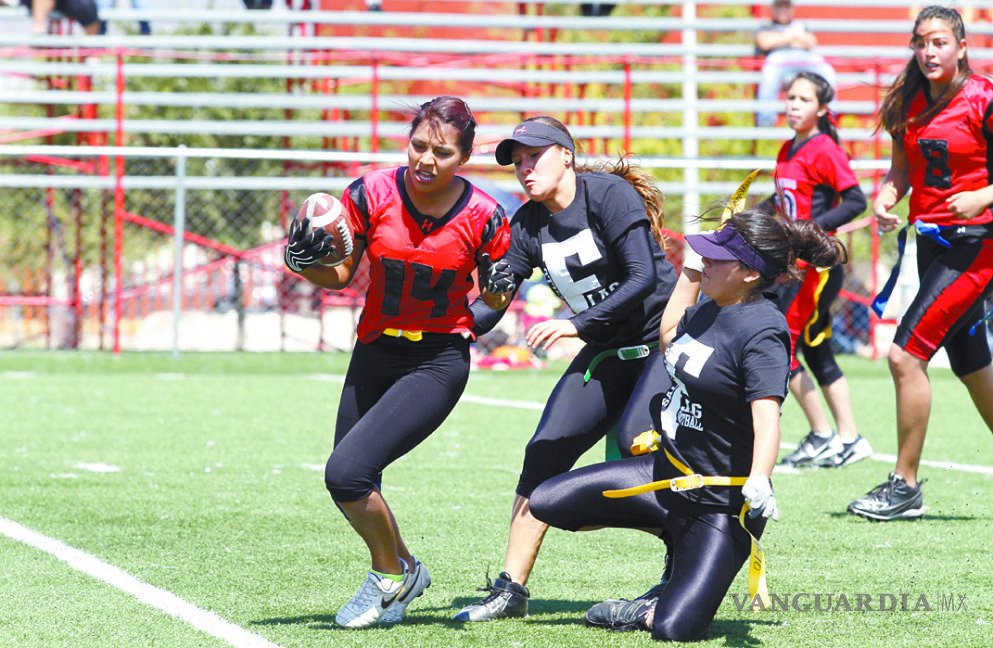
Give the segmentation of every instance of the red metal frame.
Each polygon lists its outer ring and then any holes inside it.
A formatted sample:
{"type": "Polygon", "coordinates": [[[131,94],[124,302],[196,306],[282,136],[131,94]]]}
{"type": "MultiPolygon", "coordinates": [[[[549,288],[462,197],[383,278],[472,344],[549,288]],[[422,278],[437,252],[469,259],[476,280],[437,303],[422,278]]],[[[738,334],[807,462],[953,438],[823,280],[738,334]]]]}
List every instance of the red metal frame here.
{"type": "MultiPolygon", "coordinates": [[[[125,289],[123,263],[124,223],[130,223],[171,236],[172,227],[126,211],[123,183],[126,172],[124,157],[114,156],[113,223],[112,253],[108,255],[106,219],[101,222],[101,288],[95,308],[101,332],[105,329],[107,292],[112,293],[112,348],[115,353],[121,352],[121,327],[127,296],[141,294],[141,289],[125,289]],[[114,288],[108,292],[108,270],[112,267],[114,288]]],[[[369,83],[372,106],[370,121],[372,125],[370,148],[374,153],[381,149],[379,125],[381,119],[380,98],[383,91],[380,73],[382,67],[399,63],[410,65],[410,55],[396,53],[341,51],[310,51],[299,56],[305,63],[319,65],[334,61],[364,61],[372,67],[369,79],[342,79],[314,81],[311,86],[319,92],[336,93],[349,84],[369,83]]],[[[533,52],[478,56],[430,54],[417,55],[424,65],[473,66],[516,63],[520,66],[550,69],[567,69],[591,63],[591,58],[582,56],[543,56],[533,52]]],[[[73,338],[79,344],[85,309],[79,283],[82,272],[82,221],[81,192],[77,192],[74,211],[75,235],[74,277],[68,302],[41,295],[18,295],[0,296],[0,306],[68,306],[75,315],[73,338]]],[[[113,55],[116,65],[115,91],[116,95],[114,140],[117,146],[126,146],[126,134],[124,93],[127,85],[126,56],[136,53],[119,48],[111,51],[51,50],[51,56],[113,55]]],[[[632,144],[633,69],[639,65],[658,65],[669,60],[621,55],[616,57],[597,57],[593,62],[602,65],[620,63],[623,67],[623,150],[629,154],[632,144]]],[[[73,161],[52,156],[31,156],[30,161],[56,166],[74,168],[81,172],[110,175],[110,159],[102,157],[90,162],[73,161]]],[[[235,249],[212,240],[187,233],[184,240],[225,254],[230,259],[257,259],[255,251],[235,249]]],[[[325,295],[320,301],[321,307],[346,304],[354,307],[361,306],[361,292],[355,291],[337,295],[325,295]]],[[[54,128],[40,131],[5,134],[0,140],[5,142],[42,137],[51,142],[54,135],[63,132],[54,128]]],[[[545,95],[552,90],[534,83],[508,84],[524,97],[545,95]]],[[[70,119],[96,119],[97,106],[86,103],[70,119]]],[[[292,209],[288,193],[283,191],[280,203],[280,219],[285,225],[292,209]]],[[[876,58],[872,64],[880,89],[883,74],[893,63],[876,58]]],[[[96,145],[107,143],[108,133],[90,133],[78,143],[96,145]]],[[[358,140],[325,140],[325,146],[358,150],[358,140]]],[[[585,124],[589,116],[577,109],[563,116],[567,123],[585,124]]],[[[50,295],[54,243],[50,240],[45,282],[50,295]]],[[[872,231],[872,268],[878,266],[880,236],[872,231]]],[[[323,111],[324,118],[333,121],[349,119],[348,111],[335,110],[323,111]]],[[[567,95],[586,96],[586,84],[568,84],[565,90],[567,95]]],[[[93,86],[91,77],[80,75],[75,80],[77,88],[84,91],[93,86]]],[[[67,79],[49,79],[51,87],[69,87],[72,82],[67,79]]],[[[872,142],[875,157],[882,155],[882,138],[878,136],[872,142]]],[[[871,329],[874,354],[876,324],[892,322],[874,319],[871,329]]],[[[845,292],[844,297],[864,304],[867,298],[845,292]]],[[[349,175],[359,175],[363,170],[354,162],[348,169],[349,175]]],[[[873,271],[870,281],[873,294],[878,288],[878,279],[873,271]]],[[[589,152],[596,155],[597,141],[587,141],[589,152]]],[[[47,194],[48,210],[54,206],[52,189],[47,194]]],[[[303,81],[289,79],[287,92],[303,81]]],[[[874,172],[874,185],[877,190],[882,172],[874,172]]],[[[336,165],[325,162],[323,166],[330,174],[336,165]]],[[[231,60],[236,56],[217,54],[218,59],[231,60]]],[[[547,34],[538,29],[535,36],[543,40],[547,34]]],[[[46,107],[54,120],[54,106],[46,107]]],[[[608,144],[605,140],[602,145],[604,155],[608,144]]],[[[292,110],[287,109],[287,118],[292,118],[292,110]]],[[[173,53],[178,59],[188,55],[173,53]]],[[[877,108],[881,97],[876,93],[877,108]]],[[[742,63],[729,60],[728,65],[742,63]]],[[[724,62],[708,62],[720,66],[724,62]]]]}

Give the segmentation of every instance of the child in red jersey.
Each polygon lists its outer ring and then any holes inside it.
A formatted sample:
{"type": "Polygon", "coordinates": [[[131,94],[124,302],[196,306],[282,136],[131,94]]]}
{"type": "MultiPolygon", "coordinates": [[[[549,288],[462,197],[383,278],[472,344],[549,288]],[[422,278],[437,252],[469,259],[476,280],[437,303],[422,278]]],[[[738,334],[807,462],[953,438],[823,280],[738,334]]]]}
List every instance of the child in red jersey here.
{"type": "Polygon", "coordinates": [[[487,304],[502,303],[499,294],[510,294],[515,286],[490,282],[491,260],[501,259],[510,244],[509,224],[498,202],[455,174],[471,156],[476,123],[466,103],[455,97],[440,97],[422,105],[413,117],[407,149],[409,166],[370,172],[350,185],[341,200],[355,236],[352,254],[342,263],[327,266],[319,261],[328,251],[322,229],[312,231],[295,220],[286,247],[286,264],[312,283],[334,291],[349,285],[363,255],[369,259],[370,283],[358,327],[358,338],[347,372],[337,413],[334,448],[325,468],[325,482],[333,500],[369,548],[372,567],[358,592],[336,615],[337,624],[352,628],[401,621],[407,605],[431,584],[426,567],[412,555],[402,539],[396,521],[381,492],[382,471],[427,438],[447,418],[462,394],[469,375],[469,347],[474,322],[466,298],[473,287],[472,272],[479,267],[480,289],[487,304]]]}
{"type": "MultiPolygon", "coordinates": [[[[798,401],[809,423],[809,432],[796,450],[782,459],[780,463],[793,466],[841,467],[868,457],[872,452],[871,445],[857,432],[847,381],[835,359],[831,344],[831,305],[839,293],[844,277],[843,265],[821,270],[804,264],[802,282],[786,289],[788,301],[784,303],[792,340],[790,389],[798,401]],[[801,353],[823,394],[837,425],[837,432],[832,431],[813,381],[797,359],[801,353]]],[[[771,199],[788,218],[814,221],[829,233],[861,214],[866,206],[866,199],[852,170],[847,153],[840,146],[837,128],[829,108],[834,92],[829,82],[815,72],[799,72],[788,88],[786,103],[787,122],[796,135],[784,143],[778,155],[775,176],[777,192],[771,199]]]]}
{"type": "Polygon", "coordinates": [[[972,72],[968,62],[965,29],[960,13],[950,7],[932,6],[922,9],[915,22],[911,42],[913,56],[885,96],[879,115],[879,127],[891,133],[893,140],[891,165],[872,207],[880,231],[891,231],[900,225],[900,217],[890,211],[910,189],[908,224],[900,229],[902,241],[910,224],[917,230],[917,266],[921,285],[899,324],[888,357],[896,392],[898,451],[896,465],[887,480],[847,506],[849,512],[877,521],[921,517],[924,512],[918,469],[925,439],[932,398],[926,367],[940,346],[946,349],[952,369],[965,385],[985,425],[993,432],[993,371],[985,327],[979,327],[993,280],[993,180],[993,82],[972,72]]]}

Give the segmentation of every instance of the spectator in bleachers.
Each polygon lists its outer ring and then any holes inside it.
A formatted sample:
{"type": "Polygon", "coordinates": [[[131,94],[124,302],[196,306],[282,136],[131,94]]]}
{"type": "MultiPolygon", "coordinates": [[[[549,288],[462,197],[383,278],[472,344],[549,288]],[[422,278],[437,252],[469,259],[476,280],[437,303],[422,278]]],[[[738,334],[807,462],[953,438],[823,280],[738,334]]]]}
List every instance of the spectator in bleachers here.
{"type": "MultiPolygon", "coordinates": [[[[97,0],[98,11],[102,11],[109,9],[113,9],[118,4],[118,0],[97,0]]],[[[151,35],[151,30],[150,23],[143,20],[139,22],[139,31],[141,35],[151,35]]],[[[145,7],[143,0],[126,0],[132,9],[144,9],[145,7]]],[[[107,22],[101,19],[99,34],[106,34],[107,26],[107,22]]]]}
{"type": "MultiPolygon", "coordinates": [[[[759,101],[774,102],[778,100],[780,90],[798,71],[807,70],[815,72],[828,80],[831,86],[835,87],[835,71],[822,56],[813,51],[817,44],[816,36],[807,30],[804,24],[793,19],[794,9],[791,0],[773,0],[771,21],[762,25],[755,34],[756,51],[765,58],[756,97],[759,101]]],[[[777,112],[760,109],[756,115],[756,125],[762,127],[775,126],[777,112]]]]}
{"type": "Polygon", "coordinates": [[[57,10],[69,18],[73,19],[83,26],[85,32],[89,35],[99,35],[100,25],[95,0],[21,0],[21,4],[29,8],[32,16],[32,33],[39,34],[48,34],[48,20],[52,11],[57,10]]]}
{"type": "Polygon", "coordinates": [[[586,3],[580,5],[580,11],[582,16],[589,17],[604,17],[610,15],[616,6],[615,4],[595,3],[586,3]]]}

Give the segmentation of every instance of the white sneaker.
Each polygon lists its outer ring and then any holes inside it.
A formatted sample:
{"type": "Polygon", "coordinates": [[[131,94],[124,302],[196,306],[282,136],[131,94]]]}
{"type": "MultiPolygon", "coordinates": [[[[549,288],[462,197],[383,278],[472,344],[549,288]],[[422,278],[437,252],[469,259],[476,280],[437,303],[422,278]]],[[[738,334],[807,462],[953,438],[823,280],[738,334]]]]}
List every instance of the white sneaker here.
{"type": "Polygon", "coordinates": [[[403,591],[393,604],[385,610],[380,619],[380,623],[395,623],[401,621],[404,617],[407,606],[416,598],[422,594],[431,584],[431,579],[427,569],[420,561],[414,558],[413,568],[408,571],[402,584],[403,591]]]}
{"type": "Polygon", "coordinates": [[[832,455],[824,456],[815,463],[816,467],[835,468],[841,468],[871,456],[873,452],[871,446],[868,441],[859,435],[856,439],[850,442],[843,442],[841,451],[832,455]]]}
{"type": "Polygon", "coordinates": [[[335,622],[341,626],[351,628],[360,628],[375,624],[380,620],[386,610],[395,604],[403,589],[403,582],[397,582],[370,571],[361,587],[351,600],[342,607],[336,615],[335,622]]]}
{"type": "Polygon", "coordinates": [[[830,436],[823,437],[811,430],[803,440],[795,451],[782,459],[779,464],[797,467],[812,466],[825,457],[837,454],[843,450],[843,444],[840,437],[836,432],[832,431],[830,436]]]}

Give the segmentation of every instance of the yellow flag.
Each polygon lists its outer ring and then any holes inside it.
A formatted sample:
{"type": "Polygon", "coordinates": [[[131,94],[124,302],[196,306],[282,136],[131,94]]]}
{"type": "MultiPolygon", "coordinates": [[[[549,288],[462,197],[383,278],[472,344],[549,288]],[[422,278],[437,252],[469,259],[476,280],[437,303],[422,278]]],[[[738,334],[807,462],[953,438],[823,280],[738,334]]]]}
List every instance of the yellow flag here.
{"type": "Polygon", "coordinates": [[[733,215],[743,210],[750,186],[761,171],[760,168],[752,171],[735,191],[730,200],[723,210],[721,221],[725,221],[733,215]]]}

